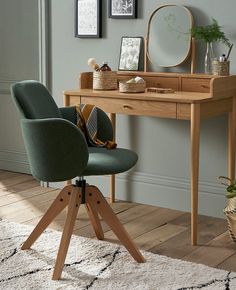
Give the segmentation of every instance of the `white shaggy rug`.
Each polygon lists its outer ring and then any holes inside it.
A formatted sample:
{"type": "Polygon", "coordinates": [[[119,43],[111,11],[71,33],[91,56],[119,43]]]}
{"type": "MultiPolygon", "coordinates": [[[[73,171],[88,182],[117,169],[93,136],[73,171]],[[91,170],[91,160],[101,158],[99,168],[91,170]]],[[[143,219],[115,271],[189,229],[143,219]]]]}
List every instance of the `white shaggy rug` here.
{"type": "Polygon", "coordinates": [[[19,289],[91,289],[114,290],[118,289],[133,290],[152,290],[159,289],[164,290],[169,289],[173,290],[196,289],[212,289],[216,290],[221,289],[236,289],[236,274],[208,267],[200,264],[196,264],[153,254],[147,252],[143,252],[146,259],[146,263],[140,264],[136,263],[123,247],[113,244],[76,236],[72,237],[64,269],[62,275],[63,280],[57,281],[52,281],[51,278],[60,239],[62,233],[48,230],[38,239],[31,250],[21,251],[20,246],[32,230],[32,227],[9,222],[5,220],[0,221],[0,289],[8,290],[19,289]]]}

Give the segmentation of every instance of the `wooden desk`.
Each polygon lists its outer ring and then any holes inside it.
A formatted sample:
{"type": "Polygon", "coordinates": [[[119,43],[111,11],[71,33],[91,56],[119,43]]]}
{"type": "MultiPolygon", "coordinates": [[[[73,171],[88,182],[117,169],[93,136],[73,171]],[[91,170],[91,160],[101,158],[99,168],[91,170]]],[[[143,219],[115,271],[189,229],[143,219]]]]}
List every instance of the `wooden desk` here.
{"type": "MultiPolygon", "coordinates": [[[[191,170],[191,236],[193,246],[197,244],[197,227],[198,205],[199,156],[200,122],[202,118],[208,118],[228,113],[228,178],[235,179],[235,151],[236,107],[236,76],[222,77],[215,77],[208,75],[156,73],[149,73],[139,72],[138,75],[142,77],[146,80],[147,86],[164,87],[173,88],[177,92],[169,94],[143,93],[126,94],[115,91],[98,91],[92,90],[92,73],[82,73],[80,77],[80,90],[64,91],[64,102],[65,106],[71,106],[80,103],[94,104],[110,114],[114,130],[115,128],[116,114],[151,116],[181,120],[190,120],[191,124],[191,146],[190,150],[191,170]]],[[[136,73],[128,72],[118,73],[118,80],[126,80],[138,74],[136,73]]],[[[111,176],[111,201],[114,202],[115,198],[115,177],[111,176]]]]}

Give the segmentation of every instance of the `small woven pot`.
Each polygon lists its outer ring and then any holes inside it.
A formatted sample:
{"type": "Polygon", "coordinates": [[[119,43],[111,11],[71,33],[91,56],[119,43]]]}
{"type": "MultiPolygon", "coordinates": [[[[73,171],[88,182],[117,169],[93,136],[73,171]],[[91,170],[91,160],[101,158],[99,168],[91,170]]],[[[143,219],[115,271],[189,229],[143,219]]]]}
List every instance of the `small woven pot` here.
{"type": "Polygon", "coordinates": [[[212,69],[213,75],[224,76],[230,75],[229,74],[230,67],[230,63],[229,61],[225,61],[221,62],[217,60],[213,60],[212,65],[212,69]]]}
{"type": "Polygon", "coordinates": [[[225,208],[224,210],[224,214],[225,214],[227,218],[228,226],[229,233],[233,241],[236,243],[236,197],[233,197],[228,199],[228,204],[225,208]]]}
{"type": "Polygon", "coordinates": [[[124,93],[140,93],[145,92],[146,84],[146,82],[138,83],[131,83],[123,82],[119,82],[119,92],[124,93]]]}
{"type": "Polygon", "coordinates": [[[116,90],[117,88],[117,72],[115,71],[98,71],[93,72],[93,89],[96,90],[116,90]]]}

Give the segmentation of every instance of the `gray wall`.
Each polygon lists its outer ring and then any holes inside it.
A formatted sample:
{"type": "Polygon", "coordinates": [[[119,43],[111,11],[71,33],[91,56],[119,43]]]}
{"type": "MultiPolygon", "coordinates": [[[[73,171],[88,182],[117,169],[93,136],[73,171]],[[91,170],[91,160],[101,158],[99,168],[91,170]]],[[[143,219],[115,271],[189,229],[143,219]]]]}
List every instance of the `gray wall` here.
{"type": "Polygon", "coordinates": [[[28,162],[21,135],[19,123],[19,116],[12,102],[9,89],[11,84],[19,80],[26,79],[39,79],[39,50],[38,1],[26,0],[1,0],[0,3],[0,101],[0,168],[15,171],[27,172],[29,169],[28,162]]]}
{"type": "MultiPolygon", "coordinates": [[[[124,174],[117,177],[117,198],[133,200],[140,202],[178,209],[189,210],[190,201],[189,186],[189,144],[190,132],[189,121],[177,121],[158,118],[120,116],[117,121],[117,137],[118,145],[134,149],[139,155],[139,161],[135,169],[129,174],[124,174]]],[[[138,20],[126,20],[108,19],[107,14],[107,1],[103,1],[103,39],[77,39],[73,37],[74,29],[74,1],[51,0],[51,77],[52,91],[59,105],[63,105],[62,90],[77,88],[79,72],[88,71],[87,62],[88,57],[95,57],[99,63],[106,59],[113,69],[117,68],[119,56],[120,40],[122,36],[145,36],[148,17],[152,11],[160,5],[165,4],[167,1],[139,0],[138,20]]],[[[224,196],[224,189],[218,184],[217,176],[227,174],[227,153],[226,149],[227,127],[227,116],[202,121],[201,132],[200,186],[200,212],[208,215],[221,216],[225,201],[224,196]]],[[[236,37],[235,16],[236,4],[235,0],[222,1],[216,0],[193,0],[189,1],[171,1],[173,3],[186,5],[192,11],[196,25],[202,25],[208,23],[210,18],[216,18],[230,39],[235,44],[236,37]]],[[[203,45],[198,43],[197,52],[197,70],[201,71],[203,64],[203,45]]],[[[92,179],[103,189],[105,193],[109,193],[108,177],[92,179]]],[[[236,73],[236,56],[234,47],[231,58],[231,73],[236,73]]],[[[215,46],[216,52],[221,53],[222,46],[215,46]]]]}
{"type": "MultiPolygon", "coordinates": [[[[179,121],[157,118],[120,116],[117,119],[117,139],[119,146],[134,149],[139,155],[139,162],[132,172],[117,176],[117,194],[118,198],[184,210],[189,210],[190,200],[189,175],[189,123],[185,121],[179,121]]],[[[107,0],[102,0],[103,8],[103,39],[82,39],[74,38],[74,0],[53,0],[45,1],[50,3],[48,28],[49,32],[49,62],[43,62],[49,67],[50,87],[58,105],[63,106],[62,90],[78,88],[78,79],[80,71],[88,71],[87,62],[88,57],[95,57],[99,63],[106,59],[112,68],[116,69],[118,64],[121,36],[145,36],[148,17],[155,8],[167,1],[139,0],[139,6],[138,19],[130,20],[107,19],[107,0]]],[[[1,168],[23,171],[27,166],[26,159],[19,129],[18,120],[15,116],[16,112],[9,100],[9,84],[13,81],[25,78],[40,78],[39,72],[41,44],[38,40],[38,34],[37,3],[44,0],[0,0],[0,94],[1,98],[0,117],[0,164],[1,168]],[[18,161],[26,163],[23,167],[18,161]]],[[[223,188],[218,185],[217,176],[227,174],[226,150],[227,124],[227,116],[202,121],[201,132],[200,189],[200,212],[209,215],[220,216],[225,202],[223,188]]],[[[170,2],[185,5],[193,12],[196,24],[206,24],[212,16],[223,26],[226,33],[235,45],[235,16],[236,4],[235,0],[222,1],[214,0],[183,1],[179,0],[170,2]]],[[[91,179],[108,195],[109,190],[108,185],[108,177],[91,179]]],[[[198,70],[202,69],[203,53],[203,47],[199,43],[197,52],[198,70]]],[[[231,72],[236,74],[236,56],[234,47],[231,58],[231,72]]]]}

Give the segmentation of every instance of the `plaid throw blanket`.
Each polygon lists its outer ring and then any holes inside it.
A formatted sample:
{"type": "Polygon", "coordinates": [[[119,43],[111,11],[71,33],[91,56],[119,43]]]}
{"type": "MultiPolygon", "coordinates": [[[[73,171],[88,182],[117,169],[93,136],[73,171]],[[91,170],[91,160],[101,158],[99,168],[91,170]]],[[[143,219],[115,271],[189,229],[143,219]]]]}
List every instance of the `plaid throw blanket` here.
{"type": "Polygon", "coordinates": [[[76,106],[77,116],[77,126],[82,130],[89,145],[96,147],[106,147],[107,149],[111,149],[116,148],[117,144],[115,142],[108,140],[104,142],[98,139],[97,136],[97,109],[94,105],[84,104],[82,105],[78,105],[76,106]]]}

